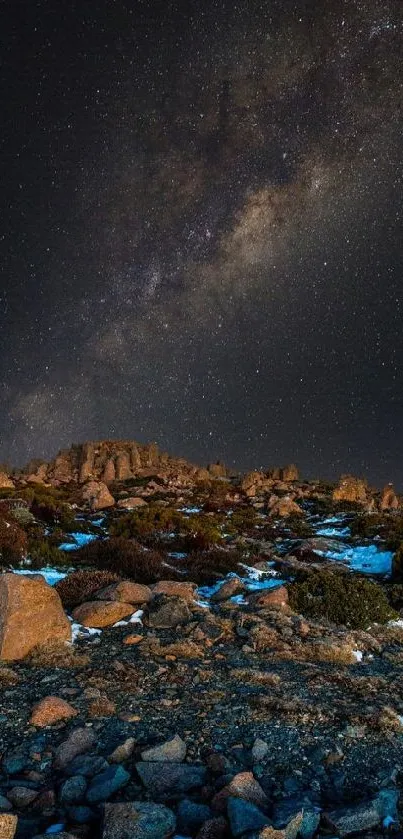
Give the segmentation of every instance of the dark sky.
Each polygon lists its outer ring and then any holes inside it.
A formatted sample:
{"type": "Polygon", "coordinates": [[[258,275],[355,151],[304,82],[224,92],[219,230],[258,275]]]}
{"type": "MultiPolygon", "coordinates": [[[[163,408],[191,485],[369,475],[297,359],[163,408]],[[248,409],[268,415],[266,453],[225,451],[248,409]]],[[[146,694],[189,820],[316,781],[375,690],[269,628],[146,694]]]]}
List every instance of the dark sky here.
{"type": "Polygon", "coordinates": [[[391,479],[403,486],[402,125],[402,0],[309,0],[145,2],[114,0],[5,0],[1,14],[1,251],[0,458],[19,465],[33,456],[49,456],[72,442],[113,437],[157,441],[162,448],[200,462],[221,458],[231,466],[244,468],[296,461],[305,475],[331,477],[350,470],[380,484],[391,479]]]}

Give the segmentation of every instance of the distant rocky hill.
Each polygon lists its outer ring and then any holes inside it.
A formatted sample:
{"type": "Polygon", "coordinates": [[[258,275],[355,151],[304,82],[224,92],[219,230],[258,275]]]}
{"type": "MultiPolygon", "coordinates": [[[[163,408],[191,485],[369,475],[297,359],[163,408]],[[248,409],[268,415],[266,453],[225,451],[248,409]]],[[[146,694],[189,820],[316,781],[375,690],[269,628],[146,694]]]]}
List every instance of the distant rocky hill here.
{"type": "Polygon", "coordinates": [[[130,441],[101,440],[72,445],[69,449],[61,450],[54,459],[49,462],[31,461],[24,470],[27,480],[48,483],[55,485],[67,484],[72,482],[82,484],[90,480],[102,481],[108,485],[116,481],[122,481],[138,477],[156,475],[165,479],[201,480],[206,479],[215,471],[215,465],[210,472],[190,463],[183,458],[173,457],[160,451],[155,443],[143,445],[130,441]]]}

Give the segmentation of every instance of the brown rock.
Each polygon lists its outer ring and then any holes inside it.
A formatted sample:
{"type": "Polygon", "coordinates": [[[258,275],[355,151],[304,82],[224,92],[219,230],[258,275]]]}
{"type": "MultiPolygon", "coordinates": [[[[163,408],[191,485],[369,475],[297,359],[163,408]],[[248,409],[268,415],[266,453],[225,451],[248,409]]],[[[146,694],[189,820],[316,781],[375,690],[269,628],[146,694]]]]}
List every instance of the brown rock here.
{"type": "Polygon", "coordinates": [[[395,492],[392,484],[390,484],[383,489],[382,496],[380,504],[380,508],[382,511],[389,510],[397,510],[400,506],[399,500],[395,492]]]}
{"type": "Polygon", "coordinates": [[[128,479],[132,477],[132,473],[130,461],[130,454],[127,452],[121,452],[117,455],[116,462],[116,480],[123,481],[128,479]]]}
{"type": "Polygon", "coordinates": [[[354,502],[362,504],[366,504],[368,500],[368,487],[367,482],[350,475],[345,475],[341,477],[338,487],[333,491],[333,501],[339,501],[354,502]]]}
{"type": "Polygon", "coordinates": [[[295,464],[291,464],[281,470],[281,480],[285,482],[289,482],[298,481],[299,477],[299,473],[297,468],[295,464]]]}
{"type": "Polygon", "coordinates": [[[120,582],[112,584],[106,588],[101,590],[96,596],[98,600],[117,601],[127,604],[139,605],[149,602],[152,597],[152,591],[148,586],[136,583],[129,580],[124,580],[120,582]]]}
{"type": "Polygon", "coordinates": [[[38,727],[44,727],[52,725],[61,721],[69,719],[77,715],[77,710],[63,699],[53,696],[47,696],[34,705],[29,723],[38,727]]]}
{"type": "Polygon", "coordinates": [[[161,594],[170,597],[178,597],[190,603],[194,603],[195,599],[195,593],[197,589],[196,584],[189,582],[181,582],[161,580],[153,586],[152,591],[153,596],[159,595],[161,594]]]}
{"type": "MultiPolygon", "coordinates": [[[[286,586],[281,586],[264,591],[254,597],[253,603],[258,608],[265,608],[273,606],[279,606],[281,607],[288,604],[288,592],[286,586]]],[[[252,602],[252,598],[250,598],[250,602],[252,602]]]]}
{"type": "Polygon", "coordinates": [[[144,636],[140,635],[131,634],[127,636],[124,639],[123,643],[126,645],[136,645],[142,642],[143,641],[143,637],[144,636]]]}
{"type": "Polygon", "coordinates": [[[147,761],[163,763],[180,763],[185,759],[187,750],[186,744],[179,735],[175,735],[172,739],[161,744],[141,752],[141,758],[143,761],[147,761]]]}
{"type": "Polygon", "coordinates": [[[217,603],[227,600],[232,597],[240,593],[245,591],[245,586],[240,579],[234,577],[224,582],[216,592],[211,596],[211,601],[217,603]]]}
{"type": "Polygon", "coordinates": [[[76,757],[89,751],[95,746],[96,739],[93,730],[89,728],[76,728],[69,736],[66,740],[62,742],[56,750],[54,764],[55,768],[62,770],[76,757]]]}
{"type": "Polygon", "coordinates": [[[228,786],[228,791],[230,796],[239,797],[253,804],[258,807],[266,807],[269,802],[265,793],[261,786],[250,771],[247,771],[236,774],[228,786]]]}
{"type": "Polygon", "coordinates": [[[4,813],[0,813],[0,839],[14,839],[17,828],[18,819],[16,815],[8,814],[4,813]]]}
{"type": "Polygon", "coordinates": [[[12,480],[4,472],[0,472],[0,489],[14,489],[14,484],[12,480]]]}
{"type": "Polygon", "coordinates": [[[272,496],[269,502],[269,510],[271,515],[282,517],[287,517],[291,515],[297,515],[302,516],[303,512],[298,504],[295,502],[288,496],[280,498],[276,496],[272,496]]]}
{"type": "Polygon", "coordinates": [[[103,471],[102,475],[102,479],[105,484],[109,484],[115,481],[116,477],[116,472],[115,463],[113,458],[109,458],[106,462],[103,471]]]}
{"type": "Polygon", "coordinates": [[[90,481],[84,485],[82,492],[83,501],[88,502],[91,510],[96,511],[114,506],[115,502],[105,483],[98,481],[90,481]]]}
{"type": "Polygon", "coordinates": [[[63,609],[60,598],[55,589],[48,585],[42,576],[34,579],[28,576],[7,573],[0,576],[0,660],[16,660],[24,658],[35,646],[52,641],[71,641],[71,627],[63,609]]]}
{"type": "Polygon", "coordinates": [[[145,506],[147,506],[147,502],[143,498],[135,496],[136,497],[130,497],[122,499],[117,502],[117,506],[118,508],[130,510],[145,506]]]}
{"type": "Polygon", "coordinates": [[[149,626],[158,629],[171,628],[188,623],[191,618],[191,613],[187,601],[177,597],[169,597],[159,594],[154,597],[149,607],[149,613],[148,618],[149,626]]]}
{"type": "Polygon", "coordinates": [[[129,759],[133,753],[135,748],[136,742],[134,738],[127,738],[124,742],[117,746],[108,759],[109,762],[114,764],[121,763],[129,759]]]}
{"type": "Polygon", "coordinates": [[[88,479],[93,477],[94,471],[94,463],[95,449],[93,443],[88,442],[88,443],[83,444],[82,449],[81,458],[81,462],[79,474],[79,483],[85,483],[88,479]]]}
{"type": "Polygon", "coordinates": [[[133,613],[133,605],[129,603],[123,603],[119,601],[103,601],[93,601],[84,603],[74,609],[72,616],[76,622],[87,627],[98,628],[104,628],[112,625],[133,613]]]}

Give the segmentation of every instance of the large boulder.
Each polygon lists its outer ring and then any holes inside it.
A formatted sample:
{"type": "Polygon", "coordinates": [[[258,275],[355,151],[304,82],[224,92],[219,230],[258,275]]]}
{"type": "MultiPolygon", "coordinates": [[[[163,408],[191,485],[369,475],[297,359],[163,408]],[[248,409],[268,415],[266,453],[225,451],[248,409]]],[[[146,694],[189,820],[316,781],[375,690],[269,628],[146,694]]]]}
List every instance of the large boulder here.
{"type": "Polygon", "coordinates": [[[48,585],[42,576],[34,577],[7,573],[0,576],[0,660],[14,660],[23,659],[35,646],[49,642],[60,641],[71,642],[71,628],[70,623],[65,613],[59,596],[55,589],[48,585]]]}
{"type": "Polygon", "coordinates": [[[367,482],[350,475],[342,476],[338,485],[333,492],[333,501],[350,502],[364,504],[368,503],[368,487],[367,482]]]}
{"type": "Polygon", "coordinates": [[[96,511],[108,508],[114,506],[115,501],[106,484],[101,481],[90,481],[84,485],[82,492],[82,497],[84,501],[88,502],[91,510],[96,511]]]}
{"type": "Polygon", "coordinates": [[[395,510],[400,507],[400,503],[398,498],[395,492],[392,484],[388,484],[383,490],[381,499],[380,506],[381,511],[395,510]]]}
{"type": "Polygon", "coordinates": [[[72,616],[76,622],[87,627],[96,628],[102,628],[111,626],[133,613],[133,605],[130,603],[125,603],[117,600],[109,601],[94,601],[86,602],[74,609],[72,616]]]}
{"type": "Polygon", "coordinates": [[[148,586],[129,580],[123,580],[119,582],[113,583],[96,594],[96,599],[104,601],[118,601],[127,604],[140,605],[149,602],[153,596],[151,590],[148,586]]]}
{"type": "Polygon", "coordinates": [[[0,472],[0,489],[14,489],[14,484],[13,482],[5,472],[0,472]]]}

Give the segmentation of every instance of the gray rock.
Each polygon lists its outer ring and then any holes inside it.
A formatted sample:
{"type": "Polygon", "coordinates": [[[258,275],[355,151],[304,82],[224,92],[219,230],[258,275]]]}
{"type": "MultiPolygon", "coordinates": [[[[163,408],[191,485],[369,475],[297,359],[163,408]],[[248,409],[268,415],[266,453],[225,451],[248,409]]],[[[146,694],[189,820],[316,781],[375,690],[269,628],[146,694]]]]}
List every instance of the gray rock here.
{"type": "Polygon", "coordinates": [[[79,755],[68,764],[65,769],[66,774],[73,776],[74,775],[80,775],[91,778],[92,777],[107,769],[109,765],[107,761],[103,757],[95,755],[79,755]]]}
{"type": "Polygon", "coordinates": [[[127,802],[129,803],[106,804],[104,810],[104,818],[102,839],[167,839],[173,834],[176,824],[175,814],[164,805],[142,802],[127,802]]]}
{"type": "Polygon", "coordinates": [[[158,629],[171,628],[188,623],[191,618],[191,612],[187,602],[181,598],[163,595],[157,595],[150,604],[149,609],[148,623],[150,627],[158,629]]]}
{"type": "Polygon", "coordinates": [[[0,794],[0,811],[7,811],[12,809],[12,805],[10,801],[4,796],[0,794]]]}
{"type": "Polygon", "coordinates": [[[184,799],[179,805],[177,815],[178,825],[178,830],[183,832],[186,835],[190,834],[191,835],[195,832],[207,821],[212,818],[212,810],[206,805],[196,803],[188,799],[184,799]]]}
{"type": "Polygon", "coordinates": [[[317,828],[320,821],[320,814],[313,806],[309,799],[294,798],[278,803],[273,810],[273,821],[276,828],[280,829],[284,829],[286,839],[296,839],[298,833],[304,839],[311,839],[317,828]]]}
{"type": "Polygon", "coordinates": [[[174,762],[179,763],[183,761],[186,756],[187,749],[186,745],[179,735],[175,735],[175,737],[155,747],[149,748],[141,753],[141,757],[143,761],[160,762],[174,762]]]}
{"type": "Polygon", "coordinates": [[[136,769],[143,784],[153,796],[159,796],[169,793],[182,793],[201,786],[204,784],[206,777],[206,771],[205,766],[184,764],[165,763],[137,762],[136,769]]]}
{"type": "Polygon", "coordinates": [[[381,820],[379,812],[372,801],[367,801],[351,807],[342,808],[326,814],[326,819],[337,834],[342,839],[350,834],[372,829],[378,826],[381,820]]]}
{"type": "Polygon", "coordinates": [[[256,738],[256,739],[253,745],[251,753],[253,761],[257,763],[261,762],[268,754],[269,748],[268,744],[260,738],[256,738]]]}
{"type": "Polygon", "coordinates": [[[74,758],[87,752],[94,747],[96,740],[93,730],[89,728],[77,728],[72,731],[67,739],[60,744],[56,751],[54,764],[56,769],[64,769],[74,758]]]}
{"type": "Polygon", "coordinates": [[[120,764],[116,766],[111,766],[106,770],[93,778],[87,792],[86,798],[89,803],[93,803],[107,801],[114,793],[127,784],[131,776],[120,764]]]}
{"type": "Polygon", "coordinates": [[[257,831],[271,824],[268,818],[262,812],[262,811],[253,804],[241,798],[230,797],[228,800],[228,816],[233,837],[238,837],[245,833],[253,831],[257,831]]]}
{"type": "Polygon", "coordinates": [[[29,762],[27,755],[26,755],[19,751],[15,751],[5,756],[2,761],[2,769],[4,773],[10,775],[14,775],[19,773],[23,771],[27,766],[29,762]]]}
{"type": "Polygon", "coordinates": [[[84,805],[80,805],[76,806],[72,806],[67,808],[68,815],[71,820],[76,823],[81,824],[87,824],[96,818],[94,812],[88,807],[84,805]]]}
{"type": "Polygon", "coordinates": [[[65,804],[69,804],[81,801],[85,796],[87,785],[86,779],[81,775],[76,775],[71,777],[63,783],[59,793],[60,801],[65,804]]]}

